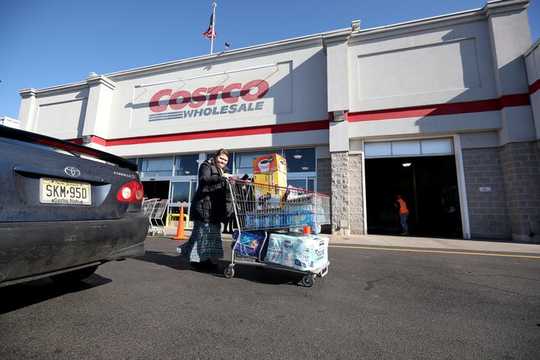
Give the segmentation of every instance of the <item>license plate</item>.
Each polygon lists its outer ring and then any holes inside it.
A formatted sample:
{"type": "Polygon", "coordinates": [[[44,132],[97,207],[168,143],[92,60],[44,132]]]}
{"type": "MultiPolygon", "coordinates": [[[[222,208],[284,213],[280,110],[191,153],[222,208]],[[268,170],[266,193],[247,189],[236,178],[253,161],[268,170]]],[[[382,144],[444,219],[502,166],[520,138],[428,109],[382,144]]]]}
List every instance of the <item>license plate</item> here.
{"type": "Polygon", "coordinates": [[[40,203],[57,204],[80,205],[91,205],[91,185],[87,183],[45,178],[40,178],[40,203]]]}

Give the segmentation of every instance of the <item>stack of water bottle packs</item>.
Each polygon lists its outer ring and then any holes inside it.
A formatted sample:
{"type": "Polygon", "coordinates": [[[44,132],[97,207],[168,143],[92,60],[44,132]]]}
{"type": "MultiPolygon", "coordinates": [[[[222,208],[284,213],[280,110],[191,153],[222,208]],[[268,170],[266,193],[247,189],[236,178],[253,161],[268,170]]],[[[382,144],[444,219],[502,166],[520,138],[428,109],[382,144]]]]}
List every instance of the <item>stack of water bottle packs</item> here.
{"type": "Polygon", "coordinates": [[[234,254],[241,257],[247,257],[266,264],[283,266],[289,268],[309,272],[319,272],[328,266],[328,238],[319,235],[321,224],[328,224],[328,216],[320,203],[318,196],[303,189],[297,189],[287,186],[287,167],[285,159],[278,154],[259,156],[253,162],[254,179],[252,184],[254,196],[252,206],[242,214],[243,218],[242,231],[237,231],[232,235],[235,241],[234,254]],[[278,229],[285,231],[301,231],[299,232],[269,232],[278,229]]]}
{"type": "Polygon", "coordinates": [[[282,208],[277,211],[255,211],[246,214],[245,221],[245,228],[250,230],[257,229],[286,228],[302,228],[305,224],[311,227],[315,233],[318,233],[322,222],[320,218],[321,216],[315,211],[315,207],[311,204],[289,204],[285,202],[282,208]]]}

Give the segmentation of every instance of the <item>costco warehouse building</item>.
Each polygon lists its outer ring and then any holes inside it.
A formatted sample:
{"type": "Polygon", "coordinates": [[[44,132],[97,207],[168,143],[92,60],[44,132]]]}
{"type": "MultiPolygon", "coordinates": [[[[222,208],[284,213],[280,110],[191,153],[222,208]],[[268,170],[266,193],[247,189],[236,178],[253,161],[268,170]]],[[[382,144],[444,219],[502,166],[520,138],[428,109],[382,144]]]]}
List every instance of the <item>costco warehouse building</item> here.
{"type": "Polygon", "coordinates": [[[170,199],[171,209],[190,199],[196,187],[198,163],[220,147],[233,151],[229,167],[237,174],[251,173],[251,160],[257,155],[272,152],[283,153],[289,164],[289,184],[331,194],[333,232],[344,234],[399,233],[393,201],[398,192],[409,202],[411,234],[468,238],[501,238],[532,242],[540,242],[540,49],[531,43],[526,0],[489,1],[483,8],[364,30],[355,21],[350,28],[101,75],[93,74],[79,82],[42,89],[22,89],[19,118],[23,129],[77,142],[138,161],[147,195],[170,199]]]}

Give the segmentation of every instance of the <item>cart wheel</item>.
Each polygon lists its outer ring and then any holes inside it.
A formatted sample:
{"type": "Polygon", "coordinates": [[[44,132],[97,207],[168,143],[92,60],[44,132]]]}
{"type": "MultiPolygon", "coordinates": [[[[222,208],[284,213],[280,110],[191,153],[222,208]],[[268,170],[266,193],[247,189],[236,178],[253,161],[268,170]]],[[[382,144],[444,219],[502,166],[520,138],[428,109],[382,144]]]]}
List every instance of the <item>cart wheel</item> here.
{"type": "Polygon", "coordinates": [[[234,277],[234,265],[228,265],[224,270],[224,274],[225,278],[229,279],[234,277]]]}
{"type": "Polygon", "coordinates": [[[311,274],[310,274],[303,276],[303,277],[301,281],[301,285],[305,287],[312,287],[314,283],[314,276],[311,274]]]}

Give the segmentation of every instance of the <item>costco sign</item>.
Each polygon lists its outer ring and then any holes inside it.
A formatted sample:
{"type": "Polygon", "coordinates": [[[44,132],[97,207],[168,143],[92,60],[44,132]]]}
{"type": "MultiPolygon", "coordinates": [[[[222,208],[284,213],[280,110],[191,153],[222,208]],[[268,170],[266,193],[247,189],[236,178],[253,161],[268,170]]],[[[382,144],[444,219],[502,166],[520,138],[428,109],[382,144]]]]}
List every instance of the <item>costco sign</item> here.
{"type": "Polygon", "coordinates": [[[269,89],[268,81],[260,80],[252,80],[245,83],[235,83],[210,87],[199,87],[191,92],[183,89],[175,90],[168,88],[159,90],[151,97],[149,105],[151,112],[149,119],[150,121],[180,118],[189,118],[194,117],[236,113],[241,112],[262,110],[264,105],[264,101],[256,101],[263,98],[267,93],[269,89]]]}

